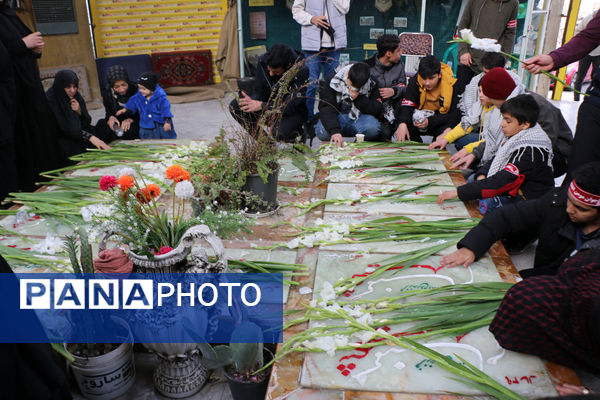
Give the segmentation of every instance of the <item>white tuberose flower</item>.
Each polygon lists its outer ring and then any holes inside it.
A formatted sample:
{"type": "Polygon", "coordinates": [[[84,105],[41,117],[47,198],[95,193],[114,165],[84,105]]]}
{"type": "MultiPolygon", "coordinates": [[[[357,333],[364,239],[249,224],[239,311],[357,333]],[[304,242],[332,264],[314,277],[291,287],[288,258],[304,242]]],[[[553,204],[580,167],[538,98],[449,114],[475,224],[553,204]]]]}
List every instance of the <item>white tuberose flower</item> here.
{"type": "Polygon", "coordinates": [[[466,29],[460,30],[461,38],[467,41],[471,46],[471,48],[489,52],[501,52],[501,46],[496,40],[488,38],[478,38],[474,36],[470,29],[466,29]]]}
{"type": "Polygon", "coordinates": [[[188,199],[193,197],[194,193],[194,188],[192,184],[188,181],[180,181],[182,182],[178,182],[175,186],[175,195],[180,198],[184,199],[188,199]]]}
{"type": "Polygon", "coordinates": [[[62,250],[64,243],[62,239],[49,235],[47,235],[44,241],[31,247],[33,251],[44,254],[50,254],[52,255],[62,250]]]}

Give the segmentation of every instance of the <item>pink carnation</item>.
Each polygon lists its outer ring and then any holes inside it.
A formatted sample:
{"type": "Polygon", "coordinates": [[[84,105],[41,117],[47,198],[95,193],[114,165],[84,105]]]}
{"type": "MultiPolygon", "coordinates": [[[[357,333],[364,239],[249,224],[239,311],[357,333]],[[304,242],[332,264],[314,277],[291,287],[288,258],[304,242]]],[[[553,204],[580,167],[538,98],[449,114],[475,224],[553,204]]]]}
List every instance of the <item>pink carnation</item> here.
{"type": "Polygon", "coordinates": [[[162,246],[159,251],[153,251],[155,255],[161,255],[166,254],[173,250],[173,248],[166,246],[162,246]]]}
{"type": "Polygon", "coordinates": [[[116,186],[117,185],[117,181],[116,177],[108,175],[106,175],[101,178],[99,182],[99,186],[101,190],[106,191],[116,186]]]}

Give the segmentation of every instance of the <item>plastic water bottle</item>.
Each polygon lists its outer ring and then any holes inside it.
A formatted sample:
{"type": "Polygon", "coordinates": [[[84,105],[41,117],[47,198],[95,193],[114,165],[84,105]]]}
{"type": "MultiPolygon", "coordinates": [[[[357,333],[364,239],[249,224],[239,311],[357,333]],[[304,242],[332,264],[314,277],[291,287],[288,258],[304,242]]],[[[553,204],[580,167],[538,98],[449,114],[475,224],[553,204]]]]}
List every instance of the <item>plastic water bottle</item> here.
{"type": "Polygon", "coordinates": [[[115,133],[117,137],[122,137],[124,134],[123,130],[121,128],[116,121],[113,125],[113,128],[115,133]]]}

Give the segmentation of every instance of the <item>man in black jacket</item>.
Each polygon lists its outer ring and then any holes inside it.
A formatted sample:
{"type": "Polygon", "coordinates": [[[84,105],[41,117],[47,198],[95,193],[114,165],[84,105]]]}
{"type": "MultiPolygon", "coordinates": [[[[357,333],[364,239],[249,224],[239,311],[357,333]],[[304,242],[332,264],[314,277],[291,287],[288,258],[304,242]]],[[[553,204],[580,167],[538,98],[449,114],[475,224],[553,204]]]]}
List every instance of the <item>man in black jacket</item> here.
{"type": "Polygon", "coordinates": [[[583,249],[600,248],[600,162],[592,162],[584,165],[574,173],[574,178],[570,185],[555,189],[539,199],[526,201],[500,208],[489,214],[458,243],[459,250],[444,257],[440,265],[451,267],[461,265],[467,266],[484,255],[493,243],[501,239],[532,230],[537,230],[539,239],[534,262],[534,268],[520,271],[522,277],[554,274],[563,261],[583,249]]]}
{"type": "Polygon", "coordinates": [[[294,65],[304,57],[285,44],[274,44],[259,60],[253,90],[251,96],[241,90],[239,100],[235,99],[231,102],[229,108],[233,117],[252,135],[256,134],[258,121],[264,116],[267,126],[272,118],[280,118],[276,126],[276,138],[281,141],[294,142],[301,136],[302,125],[307,119],[308,113],[305,99],[306,87],[309,75],[308,70],[305,66],[296,66],[294,65]],[[296,74],[289,79],[280,79],[289,71],[296,74]],[[263,115],[268,111],[275,111],[270,115],[263,115]]]}
{"type": "Polygon", "coordinates": [[[358,134],[364,135],[364,140],[375,141],[379,139],[381,127],[378,117],[382,114],[383,110],[382,100],[376,83],[370,79],[370,67],[364,63],[357,63],[343,68],[333,75],[320,87],[319,116],[319,121],[315,129],[317,137],[322,141],[330,141],[339,146],[343,145],[342,137],[353,137],[358,134]]]}
{"type": "Polygon", "coordinates": [[[441,63],[437,57],[431,55],[422,58],[419,64],[417,74],[411,78],[407,86],[398,118],[399,124],[395,132],[395,136],[398,141],[412,140],[422,142],[421,135],[431,135],[435,137],[441,134],[449,132],[460,120],[461,115],[458,106],[458,96],[454,88],[455,80],[452,70],[448,65],[441,63]],[[424,113],[429,113],[428,118],[424,113]]]}

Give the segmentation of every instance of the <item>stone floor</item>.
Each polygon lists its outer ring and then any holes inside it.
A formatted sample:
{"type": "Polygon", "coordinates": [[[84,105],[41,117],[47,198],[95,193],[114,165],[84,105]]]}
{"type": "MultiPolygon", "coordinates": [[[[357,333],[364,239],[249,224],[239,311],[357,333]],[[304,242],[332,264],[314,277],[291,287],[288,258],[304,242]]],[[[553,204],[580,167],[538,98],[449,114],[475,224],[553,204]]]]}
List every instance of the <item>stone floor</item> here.
{"type": "MultiPolygon", "coordinates": [[[[232,97],[227,97],[224,99],[172,105],[175,129],[179,138],[202,139],[211,139],[218,135],[221,129],[233,126],[235,123],[227,111],[227,106],[232,97]]],[[[153,389],[152,380],[153,367],[156,363],[154,356],[144,353],[136,353],[137,377],[135,387],[119,399],[136,400],[143,400],[166,399],[153,389]]],[[[226,383],[221,380],[220,376],[215,375],[202,391],[188,399],[226,400],[232,398],[226,383]]],[[[575,131],[576,122],[579,103],[568,100],[552,101],[562,112],[569,125],[575,131]]],[[[510,256],[518,270],[532,266],[535,248],[532,244],[522,254],[510,256]]],[[[600,376],[595,375],[581,371],[580,376],[585,385],[596,392],[600,392],[600,376]]],[[[103,117],[104,109],[89,110],[94,122],[103,117]]],[[[321,144],[319,140],[315,138],[313,144],[314,149],[321,144]]],[[[563,96],[572,98],[572,94],[568,93],[563,96]]],[[[75,398],[79,399],[77,391],[75,390],[75,398]]]]}

